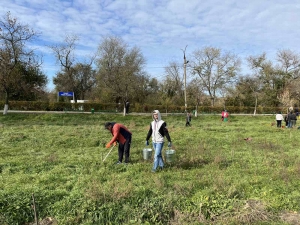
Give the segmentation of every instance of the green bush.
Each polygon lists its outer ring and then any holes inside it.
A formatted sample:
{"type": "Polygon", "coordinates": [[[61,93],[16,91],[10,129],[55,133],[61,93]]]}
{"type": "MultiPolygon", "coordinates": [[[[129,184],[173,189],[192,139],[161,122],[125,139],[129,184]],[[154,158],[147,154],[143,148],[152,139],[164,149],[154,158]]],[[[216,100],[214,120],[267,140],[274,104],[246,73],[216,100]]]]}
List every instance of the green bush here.
{"type": "MultiPolygon", "coordinates": [[[[9,101],[9,109],[14,110],[37,111],[74,111],[91,112],[92,108],[96,112],[119,112],[123,113],[123,104],[118,105],[110,103],[99,103],[95,102],[83,103],[79,103],[55,102],[45,102],[23,101],[9,101]]],[[[151,112],[156,109],[163,113],[185,113],[185,106],[165,105],[152,105],[135,103],[130,106],[130,112],[145,113],[151,112]]],[[[224,110],[224,106],[198,106],[198,113],[211,114],[220,114],[224,110]]],[[[274,114],[278,112],[286,113],[286,108],[280,107],[263,107],[259,106],[256,110],[256,114],[274,114]]],[[[226,109],[229,113],[252,114],[254,113],[254,107],[247,107],[227,106],[226,109]]],[[[195,110],[195,106],[189,106],[186,110],[192,112],[195,110]]],[[[3,106],[5,102],[0,102],[3,106]]]]}

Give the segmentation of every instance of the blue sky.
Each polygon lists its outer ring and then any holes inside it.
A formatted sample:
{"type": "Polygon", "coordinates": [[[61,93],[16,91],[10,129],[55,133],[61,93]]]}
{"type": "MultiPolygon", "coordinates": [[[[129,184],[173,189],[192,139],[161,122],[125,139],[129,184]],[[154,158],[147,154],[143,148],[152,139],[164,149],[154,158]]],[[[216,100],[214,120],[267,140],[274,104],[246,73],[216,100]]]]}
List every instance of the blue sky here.
{"type": "Polygon", "coordinates": [[[275,58],[277,50],[288,49],[297,53],[300,46],[300,0],[294,0],[188,0],[63,0],[1,0],[0,14],[2,18],[8,11],[22,23],[27,24],[36,31],[41,33],[37,42],[32,43],[32,47],[41,52],[44,57],[43,70],[49,79],[48,91],[53,89],[52,78],[60,69],[56,62],[52,51],[48,46],[60,44],[67,35],[77,35],[79,39],[76,54],[78,58],[94,54],[103,37],[110,35],[121,37],[130,47],[136,46],[140,48],[147,62],[146,70],[151,77],[160,78],[164,76],[164,67],[172,61],[183,63],[183,50],[187,44],[186,54],[187,58],[194,51],[207,46],[216,47],[226,51],[230,51],[240,56],[245,67],[245,56],[256,55],[266,52],[269,59],[275,58]]]}

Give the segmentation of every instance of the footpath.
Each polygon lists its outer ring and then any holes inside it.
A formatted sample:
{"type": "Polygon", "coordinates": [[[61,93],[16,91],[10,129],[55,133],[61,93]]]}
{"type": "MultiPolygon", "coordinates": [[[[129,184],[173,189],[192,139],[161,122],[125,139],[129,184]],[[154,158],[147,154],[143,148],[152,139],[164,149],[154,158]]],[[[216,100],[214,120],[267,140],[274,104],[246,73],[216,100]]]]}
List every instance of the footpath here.
{"type": "MultiPolygon", "coordinates": [[[[75,111],[34,111],[16,110],[8,110],[7,114],[13,113],[36,114],[112,114],[123,115],[123,112],[95,112],[75,111]]],[[[272,116],[276,114],[252,114],[234,113],[230,113],[231,116],[272,116]]],[[[183,113],[165,113],[161,112],[162,115],[166,116],[171,115],[180,116],[184,116],[187,114],[183,113]]],[[[143,113],[131,112],[130,113],[126,115],[149,115],[153,114],[151,112],[147,113],[143,113]]],[[[218,114],[211,113],[213,114],[205,113],[198,113],[198,116],[202,116],[219,115],[221,116],[221,112],[218,114]]],[[[0,113],[3,114],[3,110],[0,110],[0,113]]]]}

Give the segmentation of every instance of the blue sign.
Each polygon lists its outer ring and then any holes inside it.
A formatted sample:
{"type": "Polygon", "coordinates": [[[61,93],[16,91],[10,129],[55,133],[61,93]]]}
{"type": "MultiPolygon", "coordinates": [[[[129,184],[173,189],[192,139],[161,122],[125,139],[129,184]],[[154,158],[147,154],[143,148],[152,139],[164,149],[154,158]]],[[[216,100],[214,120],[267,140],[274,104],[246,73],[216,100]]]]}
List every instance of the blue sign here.
{"type": "Polygon", "coordinates": [[[59,92],[59,96],[73,97],[73,92],[59,92]]]}

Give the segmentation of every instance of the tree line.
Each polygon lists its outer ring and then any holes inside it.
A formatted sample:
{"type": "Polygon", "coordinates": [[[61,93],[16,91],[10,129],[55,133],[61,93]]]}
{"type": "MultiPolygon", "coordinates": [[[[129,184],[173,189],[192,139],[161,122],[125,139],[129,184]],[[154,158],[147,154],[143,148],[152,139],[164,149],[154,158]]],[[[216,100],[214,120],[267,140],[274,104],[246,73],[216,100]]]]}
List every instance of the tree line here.
{"type": "MultiPolygon", "coordinates": [[[[42,56],[37,54],[35,49],[29,49],[30,44],[40,35],[28,25],[22,23],[8,12],[0,21],[0,98],[5,101],[4,112],[8,109],[9,100],[36,101],[57,101],[57,91],[74,92],[76,100],[86,100],[107,103],[119,103],[125,106],[126,102],[155,105],[185,105],[185,94],[188,106],[193,106],[197,109],[200,105],[221,106],[238,106],[255,107],[259,106],[268,107],[283,107],[298,106],[300,97],[299,92],[300,78],[299,80],[300,54],[288,49],[278,50],[275,61],[269,60],[265,52],[255,56],[248,56],[245,60],[250,71],[247,75],[241,73],[242,60],[239,56],[231,52],[226,52],[221,49],[210,46],[197,49],[184,59],[184,63],[174,61],[165,66],[165,71],[161,78],[152,78],[145,70],[146,60],[138,46],[130,47],[119,37],[107,36],[99,43],[97,51],[82,59],[75,55],[78,39],[76,35],[67,35],[60,45],[49,46],[49,50],[53,53],[61,69],[55,75],[53,79],[55,90],[49,93],[46,90],[46,86],[49,81],[43,70],[43,61],[42,56]],[[186,84],[184,73],[190,78],[186,84]]],[[[69,101],[69,99],[60,98],[59,101],[69,101]]]]}

